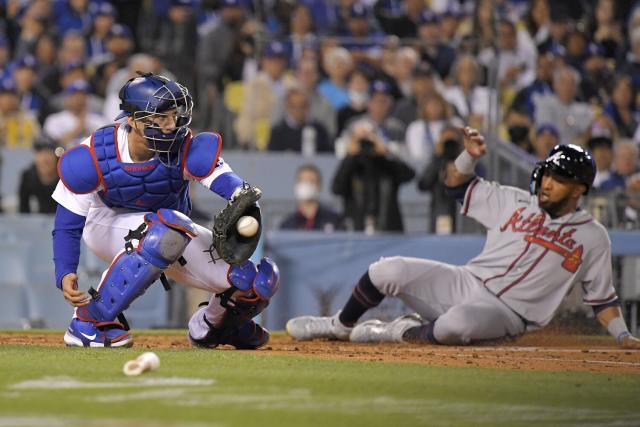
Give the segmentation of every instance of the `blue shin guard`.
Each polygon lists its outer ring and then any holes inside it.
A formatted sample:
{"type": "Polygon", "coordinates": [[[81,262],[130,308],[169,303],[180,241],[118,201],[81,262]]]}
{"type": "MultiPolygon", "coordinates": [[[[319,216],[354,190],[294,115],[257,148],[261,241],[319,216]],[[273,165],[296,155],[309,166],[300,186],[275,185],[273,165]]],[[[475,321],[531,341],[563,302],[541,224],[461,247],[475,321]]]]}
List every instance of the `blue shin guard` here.
{"type": "Polygon", "coordinates": [[[220,304],[226,309],[222,322],[218,325],[212,325],[205,317],[204,321],[209,327],[209,331],[206,336],[200,339],[189,338],[191,342],[195,347],[214,348],[223,344],[231,345],[239,349],[254,349],[265,345],[269,339],[269,332],[251,319],[262,312],[268,306],[270,298],[276,293],[279,286],[279,271],[277,265],[268,258],[263,258],[257,268],[250,260],[242,264],[229,267],[227,278],[232,287],[220,295],[220,304]]]}
{"type": "Polygon", "coordinates": [[[88,305],[77,310],[77,316],[80,320],[92,322],[111,322],[154,283],[168,266],[178,260],[193,237],[197,235],[194,223],[186,216],[179,212],[167,209],[160,209],[157,213],[146,215],[144,224],[137,230],[139,234],[132,237],[140,240],[136,249],[129,243],[125,246],[126,250],[122,252],[114,259],[97,290],[90,291],[92,300],[88,305]]]}

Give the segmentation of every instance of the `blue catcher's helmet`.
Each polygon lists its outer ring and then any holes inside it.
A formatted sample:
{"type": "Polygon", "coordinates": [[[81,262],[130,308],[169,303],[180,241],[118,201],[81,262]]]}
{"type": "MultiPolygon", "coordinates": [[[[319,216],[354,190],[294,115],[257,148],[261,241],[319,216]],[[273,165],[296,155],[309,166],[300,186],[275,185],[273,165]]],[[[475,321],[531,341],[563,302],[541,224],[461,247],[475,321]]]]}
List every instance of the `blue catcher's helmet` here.
{"type": "Polygon", "coordinates": [[[587,194],[593,183],[596,172],[596,165],[590,153],[578,145],[570,144],[559,144],[552,148],[544,161],[538,162],[531,175],[530,186],[530,193],[536,195],[540,188],[541,181],[545,171],[548,170],[552,173],[565,177],[578,182],[586,186],[586,190],[584,194],[587,194]]]}
{"type": "Polygon", "coordinates": [[[132,117],[136,121],[141,120],[145,125],[144,134],[149,144],[149,149],[159,154],[161,158],[170,163],[172,158],[175,160],[188,133],[188,127],[192,118],[193,101],[187,89],[183,86],[163,76],[149,73],[139,73],[139,76],[131,79],[122,87],[119,93],[121,111],[116,120],[126,116],[132,117]],[[164,119],[173,119],[173,124],[171,128],[166,128],[161,125],[164,119]]]}

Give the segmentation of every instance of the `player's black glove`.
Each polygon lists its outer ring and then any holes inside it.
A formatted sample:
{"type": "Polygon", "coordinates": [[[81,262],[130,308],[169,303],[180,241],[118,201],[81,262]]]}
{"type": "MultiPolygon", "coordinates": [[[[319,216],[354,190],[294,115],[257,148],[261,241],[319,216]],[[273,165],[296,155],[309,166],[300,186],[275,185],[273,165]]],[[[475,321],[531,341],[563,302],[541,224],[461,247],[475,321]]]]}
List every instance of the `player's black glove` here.
{"type": "Polygon", "coordinates": [[[260,209],[256,202],[260,199],[262,193],[260,189],[256,187],[251,187],[245,183],[242,188],[239,188],[233,195],[227,206],[216,215],[213,226],[213,240],[210,250],[213,256],[213,248],[218,253],[219,257],[231,265],[240,264],[248,259],[252,255],[256,248],[261,234],[261,218],[260,209]],[[237,231],[236,224],[238,219],[243,216],[252,216],[257,220],[259,225],[256,234],[250,237],[241,236],[237,231]]]}

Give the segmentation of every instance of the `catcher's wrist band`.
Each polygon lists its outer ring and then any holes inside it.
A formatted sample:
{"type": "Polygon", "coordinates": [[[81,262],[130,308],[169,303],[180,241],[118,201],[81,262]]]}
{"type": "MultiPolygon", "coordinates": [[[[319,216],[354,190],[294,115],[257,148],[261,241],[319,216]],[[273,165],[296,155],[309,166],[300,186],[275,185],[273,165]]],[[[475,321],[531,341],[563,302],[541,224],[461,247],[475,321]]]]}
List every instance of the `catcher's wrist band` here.
{"type": "Polygon", "coordinates": [[[608,323],[607,328],[608,332],[615,338],[618,344],[621,344],[623,339],[630,334],[624,321],[622,317],[618,316],[613,319],[608,323]]]}
{"type": "Polygon", "coordinates": [[[477,164],[479,160],[474,158],[464,149],[461,154],[457,157],[454,163],[456,168],[461,174],[466,175],[473,175],[477,164]]]}

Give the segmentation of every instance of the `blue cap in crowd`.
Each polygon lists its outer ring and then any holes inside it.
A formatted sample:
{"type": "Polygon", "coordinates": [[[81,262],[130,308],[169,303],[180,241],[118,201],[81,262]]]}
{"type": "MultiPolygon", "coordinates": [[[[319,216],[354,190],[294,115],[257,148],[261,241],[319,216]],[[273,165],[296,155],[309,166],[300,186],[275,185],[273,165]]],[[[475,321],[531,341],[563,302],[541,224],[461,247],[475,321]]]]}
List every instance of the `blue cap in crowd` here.
{"type": "Polygon", "coordinates": [[[15,69],[24,68],[28,68],[34,70],[37,68],[37,62],[36,58],[32,55],[24,55],[15,62],[15,69]]]}
{"type": "Polygon", "coordinates": [[[116,37],[126,38],[130,39],[132,38],[132,34],[130,29],[126,26],[121,24],[114,24],[110,29],[108,35],[109,38],[116,37]]]}
{"type": "Polygon", "coordinates": [[[425,25],[436,24],[440,22],[440,16],[431,10],[427,8],[425,8],[422,12],[419,17],[419,25],[425,25]]]}
{"type": "Polygon", "coordinates": [[[89,83],[85,80],[75,80],[69,84],[64,90],[64,94],[68,95],[80,92],[84,93],[88,93],[90,90],[89,83]]]}
{"type": "Polygon", "coordinates": [[[93,3],[91,5],[91,11],[94,16],[105,16],[116,17],[116,10],[111,3],[104,2],[99,4],[93,3]]]}
{"type": "Polygon", "coordinates": [[[220,4],[222,8],[230,7],[243,8],[245,7],[245,2],[242,0],[221,0],[220,4]]]}
{"type": "Polygon", "coordinates": [[[544,133],[549,133],[558,138],[560,137],[559,132],[556,126],[550,123],[544,123],[539,126],[538,127],[536,131],[536,136],[538,136],[544,133]]]}
{"type": "Polygon", "coordinates": [[[1,79],[0,80],[0,93],[12,93],[16,94],[17,93],[17,89],[13,79],[9,78],[3,78],[1,79]]]}
{"type": "Polygon", "coordinates": [[[443,17],[452,17],[459,18],[463,16],[464,14],[462,8],[459,3],[450,2],[446,9],[442,14],[443,17]]]}
{"type": "Polygon", "coordinates": [[[599,56],[603,56],[605,55],[605,51],[602,45],[595,43],[591,42],[587,47],[586,50],[586,54],[588,57],[599,56]]]}
{"type": "Polygon", "coordinates": [[[285,45],[278,41],[270,41],[265,47],[263,54],[264,57],[269,58],[285,58],[287,54],[285,45]]]}
{"type": "Polygon", "coordinates": [[[377,93],[382,93],[391,96],[392,94],[392,90],[391,86],[387,81],[380,79],[376,79],[370,84],[369,91],[370,95],[373,95],[377,93]]]}
{"type": "Polygon", "coordinates": [[[350,8],[349,13],[349,17],[352,18],[367,18],[368,16],[368,11],[365,5],[359,2],[355,2],[350,8]]]}
{"type": "Polygon", "coordinates": [[[78,69],[84,69],[85,65],[83,61],[76,59],[61,65],[61,70],[63,73],[67,73],[78,69]]]}

